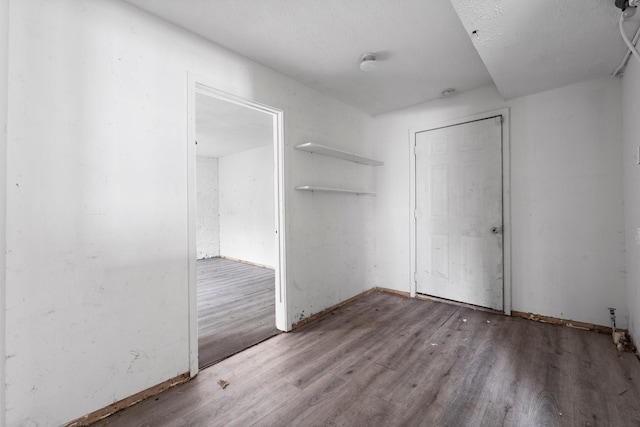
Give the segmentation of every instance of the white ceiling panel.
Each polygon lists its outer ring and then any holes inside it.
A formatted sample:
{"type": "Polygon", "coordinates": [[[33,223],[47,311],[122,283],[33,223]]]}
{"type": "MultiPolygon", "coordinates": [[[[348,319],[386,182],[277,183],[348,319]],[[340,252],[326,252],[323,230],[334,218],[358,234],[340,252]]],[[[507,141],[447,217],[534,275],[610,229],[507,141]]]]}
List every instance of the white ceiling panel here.
{"type": "MultiPolygon", "coordinates": [[[[535,0],[523,1],[501,0],[451,0],[460,18],[500,92],[507,99],[529,94],[611,74],[617,68],[626,50],[618,29],[620,10],[615,7],[613,0],[535,0]]],[[[638,25],[636,21],[627,23],[630,35],[638,25]]]]}
{"type": "Polygon", "coordinates": [[[127,0],[135,5],[240,54],[371,114],[386,112],[439,97],[443,89],[453,87],[460,91],[488,84],[491,78],[466,33],[449,0],[241,0],[127,0]],[[359,57],[368,50],[379,54],[375,72],[365,73],[359,69],[359,57]]]}
{"type": "MultiPolygon", "coordinates": [[[[439,97],[442,90],[452,87],[462,91],[494,82],[504,98],[512,98],[610,74],[617,68],[626,50],[617,29],[619,13],[612,0],[347,0],[126,0],[134,5],[333,97],[341,100],[373,115],[409,106],[439,97]],[[359,70],[359,57],[368,50],[378,54],[377,69],[369,74],[359,70]]],[[[628,33],[632,34],[640,22],[638,18],[627,24],[628,33]]]]}

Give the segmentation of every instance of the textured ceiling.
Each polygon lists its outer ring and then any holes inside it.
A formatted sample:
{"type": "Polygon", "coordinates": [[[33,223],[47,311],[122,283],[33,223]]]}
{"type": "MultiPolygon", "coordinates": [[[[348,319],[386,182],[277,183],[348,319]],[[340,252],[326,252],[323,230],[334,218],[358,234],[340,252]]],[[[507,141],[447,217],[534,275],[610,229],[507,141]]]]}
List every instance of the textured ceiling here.
{"type": "MultiPolygon", "coordinates": [[[[214,42],[371,114],[379,114],[437,98],[443,89],[453,87],[461,91],[488,84],[493,80],[504,98],[512,98],[611,74],[621,61],[626,49],[617,30],[619,11],[610,0],[283,0],[125,0],[137,6],[214,42]],[[378,69],[365,74],[358,68],[360,55],[368,50],[379,53],[378,69]]],[[[639,21],[627,23],[629,35],[634,32],[639,21]]]]}
{"type": "Polygon", "coordinates": [[[214,42],[371,114],[377,114],[412,105],[438,97],[443,89],[453,86],[460,91],[489,84],[491,79],[455,12],[449,0],[144,0],[127,1],[214,42]],[[379,53],[378,69],[365,74],[359,68],[359,58],[366,50],[379,53]]]}
{"type": "MultiPolygon", "coordinates": [[[[524,1],[502,0],[451,0],[464,26],[503,97],[512,98],[610,74],[617,68],[626,50],[618,29],[619,9],[615,8],[613,0],[536,0],[524,1]]],[[[637,21],[627,23],[629,35],[637,28],[637,21]]]]}
{"type": "Polygon", "coordinates": [[[271,115],[242,106],[200,94],[196,94],[196,127],[197,155],[207,157],[222,157],[273,143],[273,119],[271,115]]]}

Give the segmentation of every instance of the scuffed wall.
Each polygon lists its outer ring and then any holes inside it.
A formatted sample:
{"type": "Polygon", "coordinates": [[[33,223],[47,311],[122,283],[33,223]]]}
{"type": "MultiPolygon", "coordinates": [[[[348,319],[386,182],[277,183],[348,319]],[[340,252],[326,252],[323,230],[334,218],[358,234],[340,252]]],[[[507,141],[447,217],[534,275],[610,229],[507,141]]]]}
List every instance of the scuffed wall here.
{"type": "Polygon", "coordinates": [[[379,194],[376,200],[378,238],[376,244],[377,285],[408,292],[410,284],[410,267],[409,130],[417,131],[440,125],[444,122],[504,107],[510,107],[511,174],[512,290],[512,309],[607,326],[610,322],[607,307],[617,307],[618,325],[624,328],[628,322],[625,298],[622,175],[620,162],[622,150],[621,87],[619,79],[601,78],[507,101],[503,100],[493,86],[461,93],[453,97],[378,116],[370,139],[375,143],[375,155],[387,162],[376,177],[379,194]]]}
{"type": "MultiPolygon", "coordinates": [[[[118,0],[23,0],[12,2],[10,10],[7,167],[7,190],[6,377],[7,425],[60,425],[189,371],[187,109],[187,72],[203,76],[216,88],[284,111],[284,170],[289,323],[338,303],[373,286],[371,205],[358,203],[358,199],[301,194],[293,188],[311,181],[328,184],[346,172],[343,164],[311,161],[307,153],[294,152],[294,145],[311,140],[366,154],[364,134],[371,117],[118,0]],[[330,208],[326,217],[318,215],[330,208]]],[[[366,169],[349,169],[347,180],[373,188],[372,177],[366,169]]]]}
{"type": "Polygon", "coordinates": [[[205,259],[220,256],[220,233],[219,198],[218,159],[198,156],[196,160],[196,193],[197,210],[196,243],[197,259],[205,259]]]}

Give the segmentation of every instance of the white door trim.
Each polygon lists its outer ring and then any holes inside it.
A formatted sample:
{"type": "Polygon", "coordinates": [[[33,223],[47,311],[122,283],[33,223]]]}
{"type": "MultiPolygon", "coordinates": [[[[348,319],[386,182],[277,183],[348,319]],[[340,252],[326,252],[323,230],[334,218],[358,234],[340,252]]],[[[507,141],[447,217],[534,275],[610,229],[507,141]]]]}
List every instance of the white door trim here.
{"type": "Polygon", "coordinates": [[[266,113],[271,114],[273,118],[274,172],[275,217],[276,221],[275,227],[278,261],[275,267],[276,298],[275,311],[277,328],[284,331],[291,330],[291,325],[287,323],[286,287],[285,228],[284,154],[284,114],[282,110],[217,89],[214,83],[208,82],[206,78],[188,72],[187,109],[188,122],[187,131],[187,173],[188,213],[188,257],[189,354],[189,365],[191,378],[196,376],[199,370],[198,361],[197,293],[196,248],[196,215],[197,211],[196,200],[196,122],[195,118],[196,106],[196,94],[202,94],[266,113]]]}
{"type": "Polygon", "coordinates": [[[511,315],[511,224],[510,209],[511,205],[510,198],[510,120],[508,107],[470,116],[446,121],[419,129],[410,129],[409,134],[410,176],[410,273],[410,297],[416,297],[416,219],[415,215],[416,207],[416,167],[415,156],[416,134],[422,132],[484,119],[499,115],[503,117],[502,136],[502,175],[503,197],[503,223],[504,227],[503,238],[503,310],[505,314],[511,315]]]}

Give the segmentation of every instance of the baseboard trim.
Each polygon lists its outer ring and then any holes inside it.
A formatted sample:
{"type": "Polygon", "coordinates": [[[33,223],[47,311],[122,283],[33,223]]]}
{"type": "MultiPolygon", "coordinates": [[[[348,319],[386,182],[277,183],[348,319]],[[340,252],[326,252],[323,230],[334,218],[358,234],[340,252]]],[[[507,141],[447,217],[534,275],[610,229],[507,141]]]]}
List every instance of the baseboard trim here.
{"type": "MultiPolygon", "coordinates": [[[[272,266],[270,266],[253,262],[226,256],[219,256],[216,258],[220,258],[245,264],[256,266],[273,270],[276,269],[272,266]]],[[[212,257],[215,258],[217,257],[212,257]]]]}
{"type": "MultiPolygon", "coordinates": [[[[512,310],[511,316],[524,319],[529,320],[574,328],[612,335],[613,331],[611,327],[582,322],[566,319],[558,318],[531,313],[512,310]]],[[[421,300],[428,300],[469,308],[475,310],[485,311],[497,314],[505,314],[492,309],[430,296],[421,294],[417,294],[415,298],[421,300]]],[[[381,287],[375,287],[374,290],[385,293],[405,297],[410,297],[409,293],[381,287]]],[[[626,333],[627,337],[630,337],[628,330],[616,328],[617,331],[626,333]]],[[[640,358],[640,351],[637,356],[640,358]]]]}
{"type": "Polygon", "coordinates": [[[382,287],[375,287],[374,290],[380,292],[384,293],[403,297],[408,298],[410,298],[410,293],[382,287]]]}
{"type": "MultiPolygon", "coordinates": [[[[611,335],[613,331],[611,327],[565,319],[525,312],[511,311],[512,316],[529,320],[557,325],[565,326],[573,328],[603,333],[611,335]]],[[[616,328],[617,331],[624,332],[628,334],[628,330],[616,328]]]]}
{"type": "Polygon", "coordinates": [[[188,372],[165,381],[152,387],[135,394],[84,416],[77,419],[65,425],[65,427],[84,427],[103,419],[120,411],[151,397],[155,396],[160,393],[173,387],[186,382],[190,380],[190,376],[188,372]]]}
{"type": "Polygon", "coordinates": [[[467,308],[473,310],[491,313],[494,314],[504,315],[506,314],[502,311],[497,310],[490,308],[452,300],[417,293],[415,298],[419,300],[431,301],[467,308]]]}
{"type": "Polygon", "coordinates": [[[376,288],[372,288],[366,291],[365,291],[337,304],[323,310],[312,315],[297,322],[292,325],[292,331],[323,316],[335,310],[355,301],[368,295],[376,291],[376,288]]]}
{"type": "MultiPolygon", "coordinates": [[[[191,379],[188,372],[170,379],[91,413],[65,424],[64,427],[85,427],[149,398],[178,385],[187,382],[191,379]]],[[[612,328],[599,325],[531,313],[512,310],[511,316],[528,320],[608,334],[612,334],[612,328]]],[[[292,330],[299,328],[335,310],[375,292],[379,292],[403,297],[410,298],[410,293],[382,287],[374,287],[312,315],[292,325],[292,330]]],[[[418,300],[430,300],[477,309],[498,313],[494,310],[487,309],[462,303],[430,297],[425,295],[415,295],[418,300]]],[[[629,336],[627,329],[617,329],[617,331],[624,332],[629,336]]],[[[233,259],[232,260],[251,264],[251,263],[233,259]]],[[[640,360],[640,350],[636,354],[640,360]]],[[[232,258],[221,257],[228,259],[232,258]]]]}

